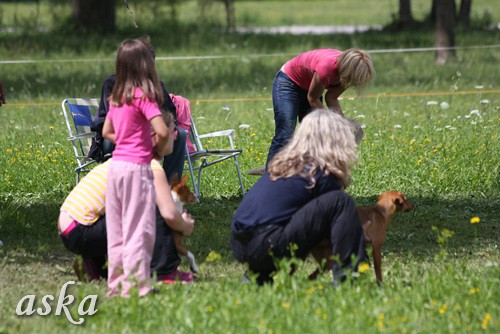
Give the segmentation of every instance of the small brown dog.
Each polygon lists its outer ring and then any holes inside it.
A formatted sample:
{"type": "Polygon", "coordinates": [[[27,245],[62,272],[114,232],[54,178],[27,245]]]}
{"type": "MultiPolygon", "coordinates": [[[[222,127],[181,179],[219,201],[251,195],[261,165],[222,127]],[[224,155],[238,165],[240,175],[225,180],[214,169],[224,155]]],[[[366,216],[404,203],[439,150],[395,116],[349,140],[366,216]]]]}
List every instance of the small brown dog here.
{"type": "MultiPolygon", "coordinates": [[[[175,174],[172,179],[171,184],[171,188],[172,196],[177,207],[181,213],[184,212],[184,206],[198,201],[198,199],[194,193],[190,189],[188,185],[186,184],[188,175],[185,175],[179,182],[177,174],[175,174]]],[[[191,271],[195,273],[199,273],[199,270],[194,256],[182,243],[183,234],[179,232],[174,230],[174,238],[176,246],[178,253],[187,257],[189,261],[191,271]]]]}
{"type": "MultiPolygon", "coordinates": [[[[407,200],[406,196],[400,192],[392,190],[381,194],[375,206],[367,207],[357,207],[358,216],[362,225],[366,243],[372,243],[373,251],[374,266],[376,278],[378,284],[382,284],[382,272],[381,267],[382,257],[381,252],[386,236],[386,231],[396,213],[401,212],[407,212],[413,209],[413,204],[407,200]]],[[[325,260],[327,261],[322,271],[326,271],[332,268],[331,247],[329,240],[324,240],[311,251],[312,256],[321,264],[325,260]]],[[[310,279],[315,279],[319,273],[319,269],[310,275],[310,279]]]]}

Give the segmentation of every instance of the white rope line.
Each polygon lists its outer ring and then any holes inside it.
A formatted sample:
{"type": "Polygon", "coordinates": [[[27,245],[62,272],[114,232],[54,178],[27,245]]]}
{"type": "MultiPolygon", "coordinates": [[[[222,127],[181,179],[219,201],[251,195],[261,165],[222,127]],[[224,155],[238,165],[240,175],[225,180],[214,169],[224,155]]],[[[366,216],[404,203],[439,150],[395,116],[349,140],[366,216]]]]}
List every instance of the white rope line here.
{"type": "MultiPolygon", "coordinates": [[[[171,60],[175,61],[178,60],[195,60],[218,59],[245,58],[274,57],[292,56],[297,55],[296,53],[292,54],[288,53],[276,53],[274,54],[262,54],[240,55],[228,55],[184,56],[156,57],[156,61],[171,60]]],[[[455,47],[432,47],[397,49],[389,49],[367,50],[370,54],[397,53],[422,52],[442,50],[456,50],[479,49],[492,49],[499,48],[500,44],[493,45],[484,45],[455,47]]],[[[33,60],[0,60],[0,64],[26,64],[49,63],[66,63],[89,62],[114,62],[116,58],[96,58],[94,59],[55,59],[33,60]]]]}

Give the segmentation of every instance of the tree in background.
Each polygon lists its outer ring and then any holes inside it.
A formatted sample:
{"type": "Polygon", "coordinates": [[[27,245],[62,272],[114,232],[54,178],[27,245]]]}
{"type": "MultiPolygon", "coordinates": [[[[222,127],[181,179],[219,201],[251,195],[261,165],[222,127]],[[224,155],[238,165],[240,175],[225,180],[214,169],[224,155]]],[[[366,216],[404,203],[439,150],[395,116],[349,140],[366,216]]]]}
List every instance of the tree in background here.
{"type": "Polygon", "coordinates": [[[74,23],[80,28],[87,30],[97,30],[106,33],[113,32],[115,29],[115,0],[73,0],[72,5],[72,15],[74,23]]]}
{"type": "Polygon", "coordinates": [[[215,2],[219,2],[223,4],[225,9],[226,19],[226,31],[232,31],[236,28],[236,24],[235,1],[237,0],[198,0],[198,2],[201,14],[203,18],[207,8],[215,2]]]}
{"type": "Polygon", "coordinates": [[[458,23],[459,23],[465,26],[468,26],[470,21],[471,8],[472,4],[472,0],[461,0],[459,9],[458,18],[458,23]]]}
{"type": "Polygon", "coordinates": [[[455,47],[455,24],[456,8],[454,0],[437,0],[436,5],[436,23],[435,46],[440,49],[437,50],[435,56],[435,63],[439,65],[443,64],[451,57],[455,57],[456,53],[454,49],[449,49],[455,47]]]}
{"type": "Polygon", "coordinates": [[[414,19],[412,14],[411,5],[411,0],[399,0],[399,16],[398,20],[400,26],[405,27],[409,25],[414,22],[414,19]]]}

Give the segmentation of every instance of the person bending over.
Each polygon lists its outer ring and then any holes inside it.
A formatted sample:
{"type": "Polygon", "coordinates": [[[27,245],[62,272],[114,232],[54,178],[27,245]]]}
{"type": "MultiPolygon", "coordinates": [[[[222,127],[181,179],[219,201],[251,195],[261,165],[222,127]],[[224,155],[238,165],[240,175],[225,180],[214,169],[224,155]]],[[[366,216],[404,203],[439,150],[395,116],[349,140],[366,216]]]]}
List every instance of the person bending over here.
{"type": "MultiPolygon", "coordinates": [[[[311,110],[324,108],[323,97],[327,107],[335,112],[343,115],[338,98],[346,89],[354,87],[359,93],[373,81],[375,73],[370,55],[366,51],[358,49],[350,49],[343,51],[326,48],[306,51],[286,62],[277,73],[274,80],[272,91],[272,96],[275,124],[275,134],[271,142],[265,167],[260,168],[250,171],[250,175],[261,175],[273,157],[288,141],[293,136],[298,119],[299,123],[311,110]]],[[[362,139],[362,129],[357,126],[357,142],[362,139]]]]}

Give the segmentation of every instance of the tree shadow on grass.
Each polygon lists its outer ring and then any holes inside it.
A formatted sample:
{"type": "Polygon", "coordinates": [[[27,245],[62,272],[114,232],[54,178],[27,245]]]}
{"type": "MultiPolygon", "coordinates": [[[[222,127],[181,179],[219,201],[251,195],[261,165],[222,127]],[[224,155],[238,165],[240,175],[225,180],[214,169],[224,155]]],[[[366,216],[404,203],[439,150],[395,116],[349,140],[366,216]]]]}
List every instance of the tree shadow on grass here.
{"type": "Polygon", "coordinates": [[[63,246],[59,238],[56,223],[59,212],[60,205],[52,202],[46,203],[38,203],[34,204],[27,201],[18,201],[10,197],[0,201],[0,239],[3,243],[3,252],[0,252],[0,256],[7,254],[10,257],[15,257],[17,261],[23,262],[38,261],[50,261],[59,256],[63,257],[69,254],[63,246]]]}

